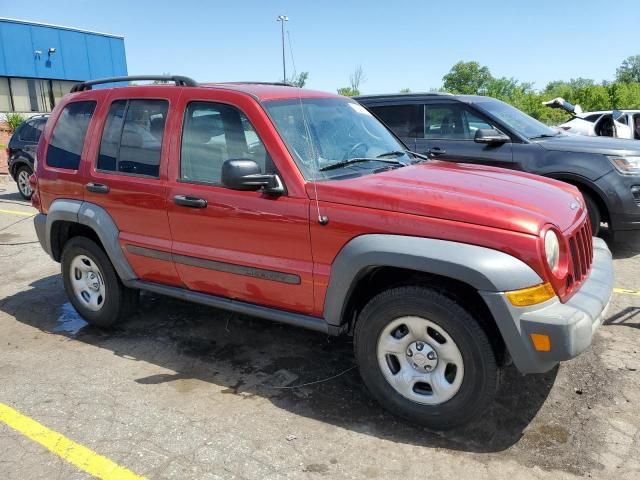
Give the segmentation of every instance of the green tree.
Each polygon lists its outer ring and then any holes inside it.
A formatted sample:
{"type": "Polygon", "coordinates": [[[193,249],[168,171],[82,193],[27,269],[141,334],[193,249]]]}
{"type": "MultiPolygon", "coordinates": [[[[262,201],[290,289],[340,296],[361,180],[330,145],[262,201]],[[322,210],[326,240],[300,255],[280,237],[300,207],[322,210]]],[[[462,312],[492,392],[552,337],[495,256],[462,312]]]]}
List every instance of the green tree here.
{"type": "Polygon", "coordinates": [[[403,88],[399,90],[399,93],[411,93],[411,92],[410,88],[403,88]]]}
{"type": "Polygon", "coordinates": [[[337,93],[341,95],[351,97],[360,95],[360,91],[359,88],[361,84],[366,81],[366,77],[363,70],[362,66],[358,65],[355,69],[353,73],[349,77],[350,86],[346,87],[338,88],[337,93]]]}
{"type": "Polygon", "coordinates": [[[337,89],[337,94],[345,96],[352,97],[360,95],[360,91],[351,87],[343,87],[337,89]]]}
{"type": "Polygon", "coordinates": [[[449,72],[443,78],[443,88],[446,92],[461,94],[483,94],[486,92],[488,85],[493,78],[487,66],[482,66],[477,62],[473,61],[469,62],[460,61],[453,66],[449,72]]]}
{"type": "Polygon", "coordinates": [[[306,84],[309,74],[309,72],[302,72],[298,75],[293,77],[289,82],[290,83],[295,86],[301,88],[303,88],[306,84]]]}
{"type": "Polygon", "coordinates": [[[616,72],[616,77],[617,81],[622,82],[628,83],[633,82],[640,82],[640,55],[634,55],[636,56],[631,56],[624,60],[621,65],[616,72]]]}

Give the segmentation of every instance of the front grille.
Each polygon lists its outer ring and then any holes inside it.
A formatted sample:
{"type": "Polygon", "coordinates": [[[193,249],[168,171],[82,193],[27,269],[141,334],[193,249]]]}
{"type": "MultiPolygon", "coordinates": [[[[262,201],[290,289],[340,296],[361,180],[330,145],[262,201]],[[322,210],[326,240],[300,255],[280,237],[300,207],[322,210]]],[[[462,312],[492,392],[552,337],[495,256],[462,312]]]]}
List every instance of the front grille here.
{"type": "Polygon", "coordinates": [[[593,243],[591,226],[588,220],[572,233],[568,240],[571,258],[570,261],[570,269],[567,281],[567,289],[570,290],[574,285],[583,281],[589,273],[593,259],[593,243]]]}

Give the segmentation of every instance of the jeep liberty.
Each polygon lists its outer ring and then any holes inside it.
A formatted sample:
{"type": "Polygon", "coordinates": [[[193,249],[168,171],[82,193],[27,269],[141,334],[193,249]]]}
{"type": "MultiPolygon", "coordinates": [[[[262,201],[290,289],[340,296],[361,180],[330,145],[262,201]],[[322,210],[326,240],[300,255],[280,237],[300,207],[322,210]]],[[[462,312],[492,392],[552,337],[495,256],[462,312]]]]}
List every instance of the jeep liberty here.
{"type": "Polygon", "coordinates": [[[496,391],[500,368],[512,361],[522,373],[544,372],[587,349],[609,303],[613,282],[612,257],[605,243],[592,235],[583,197],[576,187],[548,178],[482,165],[459,164],[427,159],[411,152],[365,108],[350,98],[283,85],[250,83],[199,84],[186,77],[120,77],[80,83],[55,107],[46,125],[38,148],[31,203],[41,212],[33,219],[41,246],[61,265],[65,291],[78,313],[91,324],[107,328],[134,310],[140,289],[334,335],[352,334],[359,371],[373,398],[393,413],[436,430],[468,423],[486,410],[496,391]],[[104,83],[158,79],[174,84],[91,88],[104,83]]]}

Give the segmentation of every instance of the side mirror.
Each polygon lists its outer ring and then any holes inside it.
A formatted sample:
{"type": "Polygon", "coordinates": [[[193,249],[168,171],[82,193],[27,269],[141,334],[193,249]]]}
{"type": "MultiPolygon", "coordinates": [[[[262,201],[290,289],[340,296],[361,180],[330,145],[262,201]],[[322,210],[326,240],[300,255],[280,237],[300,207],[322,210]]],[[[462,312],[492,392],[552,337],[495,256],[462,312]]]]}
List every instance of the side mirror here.
{"type": "Polygon", "coordinates": [[[280,194],[284,193],[284,188],[278,176],[274,174],[263,174],[259,166],[255,161],[248,159],[231,159],[225,161],[222,166],[221,177],[222,184],[230,189],[248,191],[257,191],[262,189],[267,193],[276,194],[280,194]]]}
{"type": "Polygon", "coordinates": [[[510,142],[510,137],[499,131],[495,129],[478,129],[475,134],[474,141],[477,143],[493,145],[502,144],[510,142]]]}

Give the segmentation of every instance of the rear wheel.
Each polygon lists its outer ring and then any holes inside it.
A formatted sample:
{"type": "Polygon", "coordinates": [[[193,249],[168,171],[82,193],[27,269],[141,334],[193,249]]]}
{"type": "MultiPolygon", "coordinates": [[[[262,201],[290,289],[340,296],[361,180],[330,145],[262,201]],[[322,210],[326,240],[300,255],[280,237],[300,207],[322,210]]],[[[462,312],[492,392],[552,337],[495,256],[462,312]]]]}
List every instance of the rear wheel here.
{"type": "Polygon", "coordinates": [[[62,273],[65,290],[71,302],[80,315],[90,324],[102,327],[109,327],[125,317],[134,307],[138,296],[138,291],[125,287],[121,282],[110,261],[102,249],[93,241],[84,237],[74,237],[65,244],[61,259],[62,273]]]}
{"type": "Polygon", "coordinates": [[[486,334],[477,321],[459,304],[440,292],[424,287],[409,286],[396,288],[380,293],[365,306],[357,322],[355,330],[355,353],[364,383],[379,403],[392,413],[430,428],[441,430],[465,424],[477,417],[489,406],[497,390],[498,369],[493,351],[486,334]]]}
{"type": "Polygon", "coordinates": [[[602,216],[598,205],[591,195],[587,193],[582,191],[582,193],[588,213],[590,222],[592,227],[592,232],[593,236],[597,236],[600,230],[600,225],[602,220],[602,216]]]}
{"type": "Polygon", "coordinates": [[[29,178],[33,171],[29,166],[23,165],[18,170],[16,176],[16,182],[20,193],[23,198],[27,200],[31,198],[33,192],[29,183],[29,178]]]}

